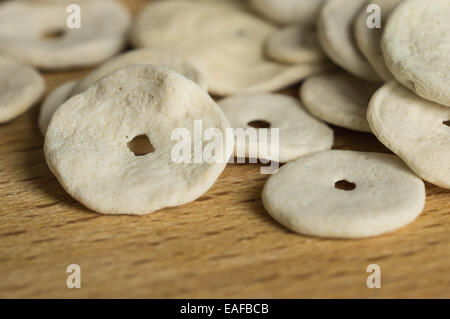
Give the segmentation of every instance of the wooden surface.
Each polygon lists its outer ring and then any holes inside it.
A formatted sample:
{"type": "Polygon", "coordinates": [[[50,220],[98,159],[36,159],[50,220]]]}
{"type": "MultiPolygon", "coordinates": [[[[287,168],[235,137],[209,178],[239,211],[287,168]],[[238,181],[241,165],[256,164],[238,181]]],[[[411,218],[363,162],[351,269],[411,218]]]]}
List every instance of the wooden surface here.
{"type": "MultiPolygon", "coordinates": [[[[37,127],[38,105],[29,112],[9,123],[0,126],[0,297],[148,297],[171,298],[197,297],[208,298],[275,297],[279,298],[358,297],[450,297],[450,191],[427,184],[427,200],[424,212],[414,223],[398,231],[380,237],[360,240],[337,240],[306,237],[294,234],[273,221],[264,210],[260,198],[261,191],[267,176],[259,174],[259,165],[240,164],[229,165],[211,190],[195,202],[180,207],[162,210],[146,216],[105,216],[90,211],[67,195],[47,167],[42,151],[43,139],[37,127]],[[373,263],[380,264],[382,288],[369,290],[366,285],[366,267],[373,263]],[[66,288],[66,266],[77,263],[81,268],[81,289],[66,288]]],[[[335,148],[371,151],[387,151],[372,135],[336,129],[335,148]]],[[[49,74],[45,76],[49,91],[62,82],[84,76],[88,71],[49,74]]],[[[129,1],[137,9],[142,1],[129,1]]]]}

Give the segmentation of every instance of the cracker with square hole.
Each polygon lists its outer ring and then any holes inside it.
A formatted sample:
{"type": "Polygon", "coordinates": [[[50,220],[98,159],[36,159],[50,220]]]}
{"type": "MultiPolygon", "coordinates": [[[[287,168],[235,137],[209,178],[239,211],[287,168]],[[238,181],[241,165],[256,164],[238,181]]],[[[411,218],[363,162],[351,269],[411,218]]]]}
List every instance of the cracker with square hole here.
{"type": "Polygon", "coordinates": [[[74,89],[77,85],[79,81],[75,80],[66,82],[57,87],[51,92],[47,96],[41,106],[38,120],[39,128],[42,134],[45,135],[48,125],[54,113],[64,102],[70,98],[74,89]]]}
{"type": "Polygon", "coordinates": [[[384,31],[381,44],[386,63],[392,73],[397,80],[418,95],[426,99],[450,107],[450,0],[435,0],[431,2],[426,0],[409,0],[400,4],[390,16],[384,31]]]}
{"type": "Polygon", "coordinates": [[[343,71],[336,71],[319,74],[310,77],[305,80],[300,89],[300,96],[303,103],[310,113],[324,121],[338,126],[353,130],[365,132],[370,132],[370,128],[366,118],[368,104],[372,96],[379,87],[379,85],[375,83],[363,80],[343,71]]]}
{"type": "Polygon", "coordinates": [[[38,101],[44,93],[45,87],[45,83],[43,77],[33,68],[4,56],[0,56],[0,123],[8,122],[26,111],[38,101]]]}
{"type": "Polygon", "coordinates": [[[359,238],[375,236],[396,230],[414,221],[422,211],[425,203],[425,187],[423,181],[413,174],[398,157],[388,154],[333,150],[307,155],[285,165],[267,180],[262,193],[263,206],[272,217],[283,225],[296,233],[313,236],[343,238],[359,238]]]}
{"type": "Polygon", "coordinates": [[[393,79],[393,75],[389,70],[385,62],[381,47],[381,41],[382,35],[387,19],[397,5],[404,0],[368,0],[361,9],[354,23],[354,30],[356,43],[361,52],[383,81],[389,81],[393,79]],[[369,28],[368,23],[368,18],[372,22],[370,18],[373,14],[373,12],[367,12],[370,5],[377,5],[380,9],[381,28],[369,28]]]}
{"type": "Polygon", "coordinates": [[[80,2],[81,11],[80,28],[69,28],[67,24],[70,15],[67,11],[67,3],[45,2],[38,3],[34,2],[16,1],[5,2],[0,5],[0,52],[24,61],[41,69],[54,70],[93,66],[103,61],[117,53],[124,47],[126,40],[126,35],[130,21],[130,15],[126,8],[116,1],[102,0],[80,2]]]}
{"type": "Polygon", "coordinates": [[[304,109],[299,100],[293,97],[280,94],[265,94],[241,94],[228,97],[218,102],[230,122],[231,126],[235,129],[235,156],[251,158],[257,158],[282,162],[287,162],[309,153],[331,149],[333,142],[333,131],[325,124],[314,118],[304,109]],[[272,133],[270,129],[278,129],[278,155],[272,148],[272,133]],[[250,138],[245,142],[246,135],[236,133],[236,129],[242,129],[243,133],[248,132],[248,136],[255,136],[255,138],[250,138]],[[255,130],[258,135],[249,135],[255,130]],[[261,132],[260,128],[267,129],[261,132]]]}
{"type": "Polygon", "coordinates": [[[329,0],[321,10],[317,26],[319,41],[323,49],[331,60],[344,69],[354,75],[367,80],[375,82],[381,81],[379,77],[359,50],[355,42],[353,34],[353,22],[366,0],[329,0]]]}
{"type": "Polygon", "coordinates": [[[75,89],[74,94],[80,93],[104,76],[125,66],[133,64],[151,64],[164,66],[183,75],[198,84],[202,89],[206,91],[206,80],[203,74],[193,66],[182,59],[167,53],[159,51],[155,49],[146,48],[129,51],[120,55],[113,57],[90,73],[88,76],[81,80],[75,89]]]}
{"type": "Polygon", "coordinates": [[[283,63],[302,63],[324,61],[326,57],[319,44],[315,28],[298,25],[291,25],[281,29],[268,38],[265,44],[265,49],[266,55],[275,61],[283,63]]]}
{"type": "Polygon", "coordinates": [[[147,214],[166,207],[181,205],[195,200],[211,187],[223,170],[233,150],[233,138],[226,139],[225,130],[229,127],[229,123],[222,111],[206,92],[200,89],[198,85],[178,73],[161,66],[143,65],[132,65],[121,69],[103,78],[81,93],[72,97],[54,113],[45,137],[44,151],[48,166],[68,193],[92,210],[106,214],[147,214]],[[201,132],[194,132],[196,120],[201,120],[201,132]],[[147,152],[141,152],[146,146],[147,152]]]}
{"type": "Polygon", "coordinates": [[[285,25],[288,24],[300,24],[310,26],[314,26],[321,7],[327,0],[251,0],[250,3],[256,11],[265,17],[279,24],[285,25]]]}
{"type": "Polygon", "coordinates": [[[206,75],[209,92],[216,95],[228,95],[237,93],[262,92],[275,91],[293,84],[311,74],[326,69],[329,65],[321,63],[308,63],[292,65],[277,63],[266,58],[264,54],[264,43],[269,36],[277,30],[274,26],[260,19],[245,12],[232,7],[186,1],[162,1],[151,3],[138,13],[130,34],[132,44],[137,47],[156,47],[184,58],[190,62],[206,75]]]}
{"type": "Polygon", "coordinates": [[[368,112],[368,121],[373,132],[382,143],[401,158],[418,176],[431,183],[444,188],[450,188],[450,108],[438,104],[421,98],[402,86],[397,82],[393,81],[386,84],[377,91],[370,102],[368,112]]]}

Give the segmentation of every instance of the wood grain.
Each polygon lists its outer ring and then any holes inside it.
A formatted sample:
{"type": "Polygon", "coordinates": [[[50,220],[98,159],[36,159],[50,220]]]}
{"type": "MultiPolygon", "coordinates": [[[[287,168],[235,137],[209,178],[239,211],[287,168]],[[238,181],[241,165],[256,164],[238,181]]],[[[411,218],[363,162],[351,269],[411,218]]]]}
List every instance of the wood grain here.
{"type": "MultiPolygon", "coordinates": [[[[138,297],[181,298],[188,297],[215,298],[274,297],[278,298],[359,297],[450,297],[450,191],[427,184],[427,200],[424,212],[414,223],[398,231],[380,237],[360,240],[344,240],[322,239],[296,235],[274,222],[263,209],[260,195],[267,176],[261,175],[257,164],[229,164],[213,188],[196,201],[180,207],[162,210],[147,216],[105,216],[90,211],[74,200],[65,192],[48,169],[42,151],[43,139],[37,127],[38,105],[29,112],[9,123],[0,126],[0,297],[66,298],[75,297],[138,297]],[[382,272],[382,289],[368,289],[366,285],[366,267],[373,263],[380,264],[382,272]],[[66,266],[74,263],[81,265],[82,289],[67,289],[66,284],[66,266]]],[[[372,135],[335,128],[336,136],[335,148],[371,151],[387,151],[372,135]]],[[[84,76],[88,71],[45,74],[49,91],[62,82],[84,76]]],[[[145,1],[136,1],[126,2],[136,11],[145,1]]]]}

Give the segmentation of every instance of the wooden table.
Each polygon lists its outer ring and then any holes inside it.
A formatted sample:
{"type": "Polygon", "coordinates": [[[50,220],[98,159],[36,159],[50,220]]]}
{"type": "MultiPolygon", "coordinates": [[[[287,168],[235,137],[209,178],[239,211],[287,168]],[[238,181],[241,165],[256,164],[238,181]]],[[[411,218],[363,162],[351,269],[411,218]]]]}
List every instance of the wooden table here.
{"type": "MultiPolygon", "coordinates": [[[[9,123],[0,126],[0,297],[140,297],[179,298],[190,297],[215,298],[274,297],[278,298],[359,297],[450,297],[450,192],[427,183],[427,200],[424,212],[414,223],[398,231],[376,238],[357,240],[321,239],[296,235],[273,221],[264,210],[261,201],[261,190],[268,176],[260,174],[258,164],[229,164],[213,187],[195,202],[176,208],[165,209],[146,216],[105,216],[89,211],[67,194],[47,168],[42,150],[43,140],[37,125],[38,105],[29,112],[9,123]],[[66,285],[66,266],[77,263],[81,268],[81,289],[69,289],[66,285]],[[368,289],[366,266],[377,263],[381,268],[381,289],[368,289]]],[[[335,148],[369,151],[388,151],[371,135],[335,128],[336,137],[335,148]]],[[[88,71],[45,74],[47,92],[66,80],[84,77],[88,71]]],[[[144,1],[127,1],[136,10],[144,1]]]]}

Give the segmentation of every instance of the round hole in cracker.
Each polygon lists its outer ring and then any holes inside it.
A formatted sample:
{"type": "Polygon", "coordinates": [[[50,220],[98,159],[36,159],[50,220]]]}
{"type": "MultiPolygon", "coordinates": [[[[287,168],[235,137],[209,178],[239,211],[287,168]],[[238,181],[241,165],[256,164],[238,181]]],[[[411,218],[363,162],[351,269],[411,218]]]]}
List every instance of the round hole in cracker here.
{"type": "Polygon", "coordinates": [[[338,189],[346,191],[350,191],[355,189],[357,185],[344,179],[341,180],[337,181],[334,185],[336,189],[338,189]]]}
{"type": "Polygon", "coordinates": [[[155,151],[155,150],[150,140],[146,134],[141,134],[136,136],[131,140],[131,141],[127,143],[127,146],[130,150],[135,156],[142,156],[146,155],[155,151]]]}
{"type": "Polygon", "coordinates": [[[248,121],[247,125],[254,128],[270,128],[271,126],[272,125],[268,122],[264,120],[254,120],[249,122],[248,121]]]}

